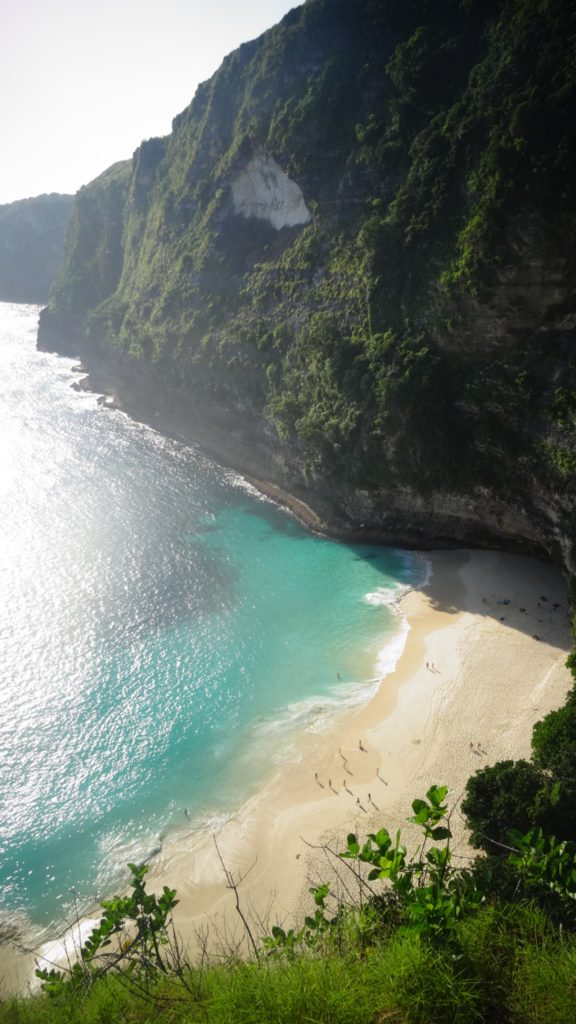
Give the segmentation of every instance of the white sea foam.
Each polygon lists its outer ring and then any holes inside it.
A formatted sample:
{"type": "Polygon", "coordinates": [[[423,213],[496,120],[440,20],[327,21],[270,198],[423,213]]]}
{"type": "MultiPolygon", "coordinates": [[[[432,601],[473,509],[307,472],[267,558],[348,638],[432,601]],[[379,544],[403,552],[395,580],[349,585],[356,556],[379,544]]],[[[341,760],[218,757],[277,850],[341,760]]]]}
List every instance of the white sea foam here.
{"type": "Polygon", "coordinates": [[[259,500],[270,504],[279,505],[284,508],[281,504],[258,489],[239,473],[231,469],[224,469],[222,472],[228,484],[237,489],[242,490],[259,500]]]}
{"type": "Polygon", "coordinates": [[[432,574],[431,562],[422,552],[399,552],[403,562],[403,575],[409,577],[410,582],[383,587],[372,593],[365,594],[363,599],[365,603],[377,606],[385,606],[393,613],[398,622],[396,630],[387,640],[378,657],[377,666],[377,689],[380,681],[393,672],[403,652],[410,627],[401,607],[401,600],[414,589],[424,589],[429,585],[432,574]]]}
{"type": "Polygon", "coordinates": [[[399,604],[401,600],[412,588],[410,585],[398,586],[392,587],[388,586],[380,588],[374,592],[365,594],[362,599],[363,603],[378,606],[383,606],[388,608],[395,614],[401,614],[399,604]]]}
{"type": "MultiPolygon", "coordinates": [[[[271,713],[268,718],[264,717],[251,729],[242,734],[243,748],[241,757],[227,758],[225,745],[220,759],[216,758],[217,768],[222,770],[222,785],[226,792],[217,792],[219,773],[215,771],[214,780],[208,779],[205,789],[201,789],[199,800],[192,793],[189,797],[184,781],[179,781],[175,788],[162,791],[169,794],[163,801],[159,812],[153,812],[147,801],[147,796],[136,791],[134,807],[134,820],[117,825],[101,823],[102,828],[110,827],[108,836],[103,838],[97,859],[101,867],[97,875],[91,864],[83,864],[84,854],[80,846],[76,852],[72,843],[66,853],[70,858],[78,884],[84,889],[79,898],[88,910],[96,903],[96,893],[99,889],[104,894],[116,891],[122,891],[130,884],[125,862],[130,861],[139,863],[150,860],[159,854],[162,860],[168,853],[162,853],[159,831],[164,828],[168,814],[173,814],[173,826],[179,831],[184,830],[188,833],[197,829],[216,829],[228,818],[227,812],[215,814],[211,812],[221,809],[223,804],[228,812],[232,804],[240,805],[245,797],[245,790],[255,789],[259,782],[279,761],[298,757],[301,745],[297,741],[305,732],[317,733],[330,727],[336,715],[344,710],[366,702],[378,687],[382,675],[392,670],[399,656],[408,627],[398,606],[399,598],[407,591],[405,587],[391,585],[387,588],[377,589],[377,584],[386,578],[379,574],[377,565],[364,576],[363,572],[369,565],[355,566],[352,586],[359,579],[365,581],[359,585],[372,592],[364,597],[366,604],[374,607],[360,609],[357,604],[356,611],[360,611],[367,622],[366,631],[369,638],[367,651],[359,653],[358,661],[364,664],[356,669],[357,678],[348,678],[354,675],[354,670],[348,667],[347,655],[355,646],[353,630],[343,631],[342,644],[334,655],[332,668],[325,671],[320,665],[317,672],[319,690],[321,681],[325,690],[331,684],[328,693],[301,700],[295,700],[277,713],[271,713]],[[336,666],[340,669],[346,680],[336,682],[336,666]],[[184,804],[189,800],[190,818],[184,816],[184,804]],[[155,832],[153,820],[159,822],[155,832]],[[390,635],[386,636],[385,629],[391,629],[390,635]],[[144,822],[146,827],[139,828],[140,822],[144,822]],[[378,656],[378,647],[383,649],[378,656]],[[207,805],[201,806],[205,798],[207,805]],[[148,808],[149,813],[142,808],[148,808]]],[[[90,459],[91,453],[114,452],[114,470],[110,475],[110,493],[121,509],[135,507],[141,511],[137,522],[130,520],[130,537],[134,536],[139,539],[134,551],[134,557],[139,565],[141,559],[147,572],[143,578],[143,594],[147,597],[149,592],[148,581],[154,581],[154,596],[157,592],[157,586],[164,581],[163,573],[166,566],[172,564],[171,559],[174,548],[171,520],[166,524],[163,516],[168,505],[187,510],[182,516],[182,526],[184,533],[182,565],[186,565],[186,582],[189,577],[188,539],[197,521],[201,533],[202,518],[196,520],[195,516],[208,516],[210,524],[220,507],[216,497],[220,492],[220,470],[213,470],[213,476],[218,479],[218,488],[209,501],[204,496],[200,499],[188,483],[188,474],[181,474],[180,467],[175,468],[171,460],[162,464],[161,486],[158,490],[158,502],[157,511],[150,524],[160,521],[164,524],[162,531],[134,532],[148,507],[147,502],[140,500],[144,494],[148,500],[151,493],[150,482],[156,479],[161,467],[153,461],[145,461],[152,450],[157,448],[178,454],[178,459],[197,460],[207,466],[211,464],[196,452],[181,447],[179,443],[164,438],[151,427],[134,422],[122,412],[116,412],[113,417],[102,415],[80,417],[86,424],[75,421],[73,428],[63,433],[59,425],[58,432],[46,434],[47,438],[58,437],[58,451],[59,462],[50,461],[50,474],[61,470],[61,477],[66,481],[66,490],[62,489],[66,502],[66,507],[75,508],[80,504],[70,498],[75,494],[72,485],[76,479],[80,482],[85,480],[84,469],[89,468],[92,475],[90,459]],[[131,434],[149,438],[149,443],[131,448],[131,434]],[[158,544],[158,554],[162,554],[162,560],[156,561],[156,546],[158,544]],[[85,434],[81,431],[84,425],[91,428],[85,434]],[[190,505],[194,505],[194,514],[190,514],[190,505]],[[155,565],[159,571],[154,573],[155,565]],[[121,480],[121,489],[117,487],[121,480]],[[172,489],[167,488],[168,481],[172,489]]],[[[84,664],[93,663],[92,653],[98,648],[96,642],[100,634],[92,641],[89,649],[82,647],[80,641],[91,637],[90,628],[84,628],[84,620],[79,618],[74,636],[78,637],[78,648],[67,644],[58,644],[58,660],[53,661],[57,669],[51,677],[49,672],[45,673],[48,679],[53,678],[59,684],[63,674],[62,651],[68,655],[72,649],[79,666],[77,676],[64,671],[68,680],[78,679],[83,680],[84,664]]],[[[172,577],[171,572],[167,574],[165,591],[161,591],[162,608],[165,608],[164,595],[173,603],[175,614],[174,619],[166,620],[170,627],[171,637],[173,620],[180,624],[179,610],[190,594],[187,588],[177,586],[179,578],[179,568],[172,577]]],[[[425,574],[426,559],[398,552],[395,557],[396,564],[400,566],[400,575],[415,587],[425,574]]],[[[59,405],[59,395],[65,396],[64,406],[73,405],[74,409],[97,404],[97,396],[87,392],[63,392],[64,384],[68,385],[68,379],[64,382],[64,373],[57,373],[58,379],[54,387],[58,397],[55,405],[59,405]]],[[[98,559],[94,559],[94,577],[106,582],[106,591],[110,580],[114,581],[114,570],[118,562],[119,553],[125,551],[124,540],[122,544],[110,549],[110,561],[103,563],[98,542],[98,559]]],[[[95,613],[89,621],[96,620],[102,613],[104,626],[108,623],[116,622],[116,610],[120,605],[112,602],[109,607],[102,603],[105,587],[95,595],[94,609],[95,613]]],[[[260,501],[274,502],[259,493],[251,484],[238,474],[227,473],[228,484],[246,492],[246,501],[239,504],[249,504],[249,497],[255,497],[260,501]]],[[[133,637],[133,623],[146,615],[147,606],[139,601],[137,610],[128,607],[126,615],[127,636],[133,637]]],[[[107,488],[98,487],[90,499],[92,503],[89,507],[91,521],[97,522],[99,509],[105,505],[99,505],[99,497],[106,495],[106,511],[109,505],[107,488]]],[[[70,910],[70,901],[63,881],[57,880],[55,890],[61,894],[54,896],[65,914],[70,910]]],[[[177,710],[182,699],[180,692],[176,690],[172,698],[170,689],[159,688],[163,703],[177,710]]],[[[128,686],[128,681],[136,678],[142,672],[144,684],[148,664],[143,655],[143,659],[135,670],[132,666],[126,676],[126,694],[133,692],[128,686]]],[[[86,567],[91,564],[91,535],[87,539],[86,549],[90,558],[75,557],[74,561],[80,568],[80,580],[86,573],[86,567]]],[[[92,783],[95,793],[96,821],[100,822],[98,800],[104,800],[103,792],[98,797],[98,788],[101,784],[101,772],[97,770],[94,774],[92,783]]],[[[331,632],[327,630],[315,643],[316,650],[332,650],[330,643],[331,632]]],[[[126,747],[131,733],[140,736],[144,735],[144,722],[136,721],[137,729],[132,727],[132,717],[125,716],[130,725],[126,747]]],[[[41,658],[43,670],[46,662],[46,650],[39,640],[33,650],[34,658],[41,658]]],[[[181,674],[180,661],[175,661],[174,670],[166,674],[167,681],[175,676],[179,679],[181,674]]],[[[223,597],[218,597],[219,602],[227,601],[228,588],[226,584],[227,577],[223,572],[222,589],[223,597]]],[[[55,553],[67,552],[70,547],[66,532],[62,548],[54,547],[55,553]]],[[[31,579],[37,579],[37,568],[36,559],[30,559],[31,579]]],[[[22,816],[36,822],[43,811],[39,804],[37,813],[22,816]]],[[[300,670],[298,660],[289,661],[295,677],[300,670]]],[[[225,659],[217,658],[215,649],[215,666],[226,669],[225,659]]],[[[120,531],[117,537],[124,538],[124,517],[118,519],[120,531]]],[[[111,648],[111,636],[103,627],[102,638],[111,648]]],[[[225,736],[235,731],[235,726],[223,725],[222,732],[225,736]]],[[[98,765],[107,764],[107,753],[97,755],[98,765]]],[[[54,410],[54,402],[44,403],[41,408],[54,410]]],[[[151,629],[156,629],[156,622],[163,622],[162,617],[153,618],[151,629]]],[[[220,734],[215,728],[213,735],[216,743],[220,742],[220,734]]],[[[21,415],[20,404],[16,403],[15,417],[21,415]]],[[[198,641],[199,649],[205,634],[201,630],[198,641]]],[[[357,602],[361,600],[361,591],[354,591],[357,602]]],[[[117,664],[125,664],[122,650],[117,664]]],[[[120,581],[124,586],[126,580],[133,577],[124,575],[120,581]]],[[[21,870],[21,885],[28,884],[21,870]]],[[[58,750],[60,745],[54,742],[49,749],[58,750]]],[[[63,520],[59,515],[55,520],[58,527],[63,520]]],[[[81,493],[83,502],[86,491],[83,484],[81,493]]],[[[126,571],[132,571],[132,562],[128,562],[126,571]]],[[[70,689],[70,707],[75,692],[70,689]]],[[[51,484],[54,480],[51,475],[45,479],[51,484]]],[[[111,816],[107,822],[114,822],[118,817],[111,816]]],[[[150,608],[153,613],[157,605],[152,602],[150,608]]],[[[91,803],[81,813],[90,812],[91,803]]],[[[147,699],[149,695],[148,691],[142,693],[142,697],[147,699]]],[[[30,376],[27,372],[22,379],[28,381],[30,376]]],[[[74,538],[78,532],[75,527],[71,534],[74,538]]],[[[246,643],[250,642],[247,630],[241,637],[248,636],[246,643]]],[[[52,572],[45,578],[52,580],[54,576],[52,572]]],[[[47,560],[47,567],[52,567],[52,560],[47,560]]],[[[156,716],[150,716],[150,720],[155,724],[156,716]]],[[[102,520],[108,522],[107,516],[101,515],[102,520]]],[[[50,422],[46,418],[41,420],[42,424],[50,422]]],[[[136,691],[140,697],[141,683],[136,691]]],[[[58,909],[57,904],[52,911],[55,915],[58,909]]],[[[213,723],[210,719],[207,727],[211,728],[213,723]]],[[[116,643],[116,624],[113,634],[116,643]]],[[[134,700],[134,708],[141,702],[134,700]]],[[[55,532],[56,539],[60,537],[60,532],[55,532]]],[[[35,826],[40,830],[42,821],[35,826]]],[[[93,536],[99,541],[101,534],[93,536]]],[[[114,664],[110,653],[110,666],[114,664]]],[[[68,593],[69,583],[63,593],[68,593]]],[[[121,599],[122,608],[127,603],[121,599]]],[[[285,660],[291,651],[287,649],[285,660]]],[[[108,789],[104,798],[108,801],[108,789]]],[[[126,796],[120,790],[122,800],[126,796]]],[[[74,787],[70,786],[69,790],[71,794],[74,787]]],[[[28,828],[25,821],[22,828],[28,828]]],[[[62,410],[58,407],[57,412],[61,414],[62,410]]],[[[66,366],[66,374],[71,373],[66,366]]],[[[69,636],[67,629],[63,635],[69,636]]],[[[14,664],[18,665],[19,661],[15,659],[14,664]]],[[[284,693],[291,692],[287,687],[284,693]]],[[[347,552],[344,545],[341,550],[347,552]]],[[[235,507],[238,502],[231,502],[235,507]]],[[[294,604],[298,601],[295,595],[294,604]]],[[[73,667],[76,671],[76,660],[73,667]]],[[[271,686],[275,680],[270,680],[271,686]]],[[[227,609],[228,605],[221,604],[227,609]]]]}
{"type": "Polygon", "coordinates": [[[94,928],[100,924],[100,918],[85,917],[80,919],[58,938],[47,942],[40,946],[37,952],[37,957],[40,967],[49,967],[55,964],[65,964],[76,959],[79,951],[94,928]]]}
{"type": "MultiPolygon", "coordinates": [[[[273,716],[264,716],[251,727],[245,749],[245,766],[243,754],[237,760],[239,773],[246,775],[246,781],[252,776],[255,784],[260,776],[259,765],[281,765],[299,760],[301,755],[297,738],[304,732],[319,734],[330,728],[336,714],[367,702],[377,692],[382,680],[393,672],[404,649],[410,626],[400,607],[400,599],[411,589],[410,585],[393,584],[365,595],[363,600],[368,604],[389,609],[394,614],[394,628],[378,655],[374,677],[340,682],[329,693],[294,701],[273,716]]],[[[128,839],[125,833],[109,834],[102,846],[103,864],[109,887],[111,875],[126,884],[126,861],[141,863],[150,860],[162,853],[162,838],[148,834],[128,839]]],[[[174,832],[174,836],[190,833],[218,833],[233,815],[229,812],[206,811],[194,814],[185,824],[181,822],[174,832]]],[[[41,955],[60,962],[84,941],[95,921],[89,919],[82,922],[82,934],[80,939],[77,926],[71,929],[60,939],[42,947],[41,955]]],[[[414,555],[408,554],[409,566],[405,567],[420,588],[429,582],[429,562],[424,556],[414,564],[414,555]]],[[[165,849],[165,855],[170,857],[171,843],[165,849]]]]}
{"type": "Polygon", "coordinates": [[[368,702],[377,692],[383,678],[393,672],[404,648],[410,627],[406,618],[399,613],[399,623],[393,634],[389,636],[377,659],[374,677],[337,683],[330,694],[311,697],[292,702],[273,717],[260,720],[251,728],[250,756],[253,757],[254,747],[262,752],[269,751],[268,756],[275,765],[290,759],[297,748],[296,744],[290,744],[290,737],[295,739],[300,732],[319,733],[330,727],[336,714],[368,702]]]}
{"type": "Polygon", "coordinates": [[[399,623],[399,627],[397,631],[381,651],[378,658],[378,681],[393,673],[404,649],[410,626],[406,618],[402,616],[399,623]]]}
{"type": "Polygon", "coordinates": [[[432,573],[431,561],[422,553],[418,552],[398,551],[402,563],[402,570],[403,582],[392,582],[364,595],[363,602],[367,604],[387,607],[396,614],[401,614],[400,602],[412,589],[422,589],[428,586],[432,573]]]}
{"type": "Polygon", "coordinates": [[[289,743],[290,734],[296,737],[301,730],[317,733],[330,726],[336,713],[368,702],[377,692],[383,679],[393,673],[404,650],[410,626],[401,608],[401,599],[416,587],[422,589],[428,585],[432,574],[431,563],[423,553],[400,552],[403,562],[403,575],[410,577],[410,583],[391,583],[363,596],[363,602],[376,607],[385,607],[393,614],[395,621],[393,632],[387,635],[386,640],[377,657],[374,677],[340,682],[329,695],[315,696],[292,702],[272,718],[262,719],[252,727],[250,749],[254,750],[253,744],[262,750],[272,747],[271,760],[276,764],[289,759],[297,748],[289,743]]]}
{"type": "Polygon", "coordinates": [[[99,407],[99,402],[98,400],[100,396],[96,393],[92,393],[87,391],[80,391],[76,393],[77,397],[74,403],[69,405],[68,408],[70,412],[76,415],[81,415],[87,410],[97,410],[99,407]]]}
{"type": "Polygon", "coordinates": [[[230,812],[220,812],[207,811],[203,813],[195,815],[191,820],[187,830],[188,831],[207,833],[214,834],[218,834],[224,826],[234,815],[230,812]]]}
{"type": "Polygon", "coordinates": [[[274,749],[273,757],[275,761],[283,760],[283,756],[279,741],[281,736],[283,745],[290,733],[297,734],[300,730],[315,731],[325,723],[332,714],[342,706],[342,702],[338,698],[329,696],[314,696],[290,703],[272,718],[260,721],[253,727],[252,732],[255,739],[265,745],[273,745],[274,749]]]}

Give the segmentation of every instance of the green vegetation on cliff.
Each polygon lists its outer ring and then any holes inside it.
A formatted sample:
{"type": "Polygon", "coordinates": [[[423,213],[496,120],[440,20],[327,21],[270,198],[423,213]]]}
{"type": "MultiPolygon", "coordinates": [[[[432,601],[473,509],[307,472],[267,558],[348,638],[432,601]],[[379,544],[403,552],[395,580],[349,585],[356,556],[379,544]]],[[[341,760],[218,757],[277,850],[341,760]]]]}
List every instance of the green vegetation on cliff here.
{"type": "MultiPolygon", "coordinates": [[[[309,0],[274,29],[230,55],[174,123],[170,137],[144,142],[130,164],[116,165],[78,194],[66,255],[41,324],[42,344],[71,332],[89,364],[112,367],[121,385],[155,389],[154,396],[249,436],[255,424],[277,462],[277,478],[312,501],[332,483],[331,505],[350,529],[366,526],[398,540],[497,542],[550,553],[572,574],[576,568],[576,414],[574,261],[576,220],[575,7],[558,0],[309,0]],[[307,216],[291,217],[282,172],[299,187],[307,216]]],[[[393,888],[386,928],[345,943],[338,911],[320,956],[294,949],[294,932],[273,931],[264,962],[190,973],[185,998],[162,977],[139,1009],[118,982],[94,988],[81,1008],[83,1020],[147,1020],[162,1011],[168,1020],[481,1021],[533,1024],[573,1022],[574,945],[575,707],[572,693],[566,706],[535,726],[532,761],[504,762],[476,774],[463,803],[475,843],[487,853],[447,893],[441,853],[428,862],[438,888],[408,906],[406,893],[393,888]],[[421,920],[445,922],[435,935],[407,928],[421,899],[421,920]],[[459,914],[461,896],[481,893],[474,914],[459,914]]],[[[12,1004],[7,1021],[32,1020],[24,1004],[12,1004]]],[[[55,1020],[45,999],[33,1019],[55,1020]]],[[[348,852],[366,851],[365,864],[373,854],[350,836],[348,852]]],[[[73,1002],[62,1012],[71,1022],[79,1014],[73,1002]]],[[[391,853],[379,832],[379,858],[391,853]]]]}
{"type": "Polygon", "coordinates": [[[126,195],[131,166],[129,162],[119,162],[107,170],[89,186],[81,188],[76,195],[68,232],[65,254],[54,283],[53,292],[57,292],[62,309],[71,314],[83,314],[99,305],[117,285],[122,267],[122,232],[126,195]]]}
{"type": "MultiPolygon", "coordinates": [[[[143,143],[129,165],[119,165],[79,192],[65,260],[41,324],[41,340],[72,330],[97,357],[166,394],[178,395],[182,408],[235,425],[257,423],[283,478],[306,489],[336,480],[352,491],[386,492],[389,506],[404,488],[428,500],[458,494],[471,510],[492,494],[519,516],[506,535],[572,566],[576,433],[576,381],[574,377],[575,127],[574,8],[557,0],[444,0],[435,3],[394,0],[308,0],[268,33],[233,52],[174,122],[171,135],[143,143]],[[281,184],[270,182],[278,170],[299,187],[308,218],[290,221],[281,184]],[[238,191],[251,178],[252,205],[238,205],[238,191]]],[[[379,523],[375,510],[366,514],[383,533],[403,535],[395,516],[379,523]]],[[[499,538],[498,514],[484,528],[487,537],[499,538]]],[[[448,536],[458,525],[455,518],[435,530],[448,536]]],[[[413,536],[427,532],[425,516],[413,536]]]]}
{"type": "MultiPolygon", "coordinates": [[[[79,315],[86,353],[107,362],[136,389],[155,387],[154,409],[164,393],[171,403],[269,447],[278,479],[345,529],[424,546],[452,542],[500,544],[551,555],[576,578],[576,298],[574,285],[576,226],[576,7],[557,0],[310,0],[269,32],[230,55],[174,122],[171,136],[145,142],[122,173],[123,205],[115,205],[114,270],[104,261],[112,181],[106,174],[84,190],[70,235],[66,263],[52,293],[41,335],[79,315]],[[309,216],[277,228],[269,222],[274,203],[282,207],[282,189],[265,191],[275,165],[299,185],[309,216]],[[234,192],[249,171],[256,195],[250,218],[238,210],[234,192]],[[99,209],[102,220],[88,232],[85,206],[99,209]],[[99,297],[87,297],[83,276],[89,266],[99,297]],[[89,244],[74,249],[79,233],[89,244]]],[[[476,806],[475,839],[495,828],[503,840],[509,827],[541,826],[569,839],[574,837],[573,697],[535,730],[533,762],[505,762],[475,778],[467,798],[476,806]]]]}
{"type": "Polygon", "coordinates": [[[61,264],[73,197],[68,195],[52,194],[18,201],[0,206],[0,300],[27,303],[46,303],[55,274],[61,264]]]}

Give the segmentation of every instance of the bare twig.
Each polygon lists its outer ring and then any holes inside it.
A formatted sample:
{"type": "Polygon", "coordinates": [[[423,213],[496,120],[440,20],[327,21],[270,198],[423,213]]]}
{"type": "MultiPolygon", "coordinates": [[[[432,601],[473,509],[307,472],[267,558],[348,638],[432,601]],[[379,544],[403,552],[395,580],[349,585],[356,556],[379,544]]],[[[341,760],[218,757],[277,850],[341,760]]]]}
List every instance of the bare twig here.
{"type": "Polygon", "coordinates": [[[218,846],[216,835],[213,835],[214,844],[223,870],[227,881],[227,887],[234,893],[236,909],[241,919],[258,963],[260,963],[260,956],[257,944],[254,937],[247,920],[241,908],[239,896],[238,887],[257,863],[257,857],[249,869],[235,881],[232,874],[226,866],[218,846]]]}
{"type": "Polygon", "coordinates": [[[353,874],[359,884],[359,888],[366,891],[370,897],[373,895],[373,890],[363,877],[354,864],[347,859],[342,859],[337,852],[332,849],[326,844],[314,844],[306,840],[301,836],[302,841],[311,849],[316,850],[320,850],[324,852],[326,856],[330,855],[338,865],[344,867],[353,874]]]}

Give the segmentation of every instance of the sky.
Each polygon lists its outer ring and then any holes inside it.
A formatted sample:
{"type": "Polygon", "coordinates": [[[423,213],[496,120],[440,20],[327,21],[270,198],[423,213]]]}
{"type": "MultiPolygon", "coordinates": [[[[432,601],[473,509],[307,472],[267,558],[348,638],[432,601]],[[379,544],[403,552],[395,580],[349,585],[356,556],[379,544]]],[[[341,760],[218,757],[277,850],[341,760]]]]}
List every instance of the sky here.
{"type": "Polygon", "coordinates": [[[0,0],[0,204],[49,192],[73,193],[116,161],[130,157],[143,139],[170,133],[172,118],[189,104],[199,83],[212,75],[228,52],[265,31],[302,0],[0,0]]]}

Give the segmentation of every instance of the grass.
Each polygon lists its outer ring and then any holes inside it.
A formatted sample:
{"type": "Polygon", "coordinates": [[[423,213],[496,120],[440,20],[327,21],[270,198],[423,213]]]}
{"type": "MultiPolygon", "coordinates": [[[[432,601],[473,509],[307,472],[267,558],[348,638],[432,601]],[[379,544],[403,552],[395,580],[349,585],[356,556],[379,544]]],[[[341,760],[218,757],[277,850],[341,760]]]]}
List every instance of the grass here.
{"type": "Polygon", "coordinates": [[[264,961],[262,965],[246,962],[203,970],[191,969],[185,976],[186,988],[176,977],[161,978],[144,999],[128,981],[112,976],[96,984],[83,999],[66,997],[54,1001],[43,995],[0,1003],[0,1024],[201,1024],[381,1024],[385,1021],[413,1024],[573,1024],[576,1020],[576,937],[554,930],[543,912],[529,905],[504,905],[489,906],[459,928],[459,950],[436,949],[413,934],[397,933],[365,951],[353,947],[343,954],[329,947],[321,957],[307,953],[264,961]]]}

